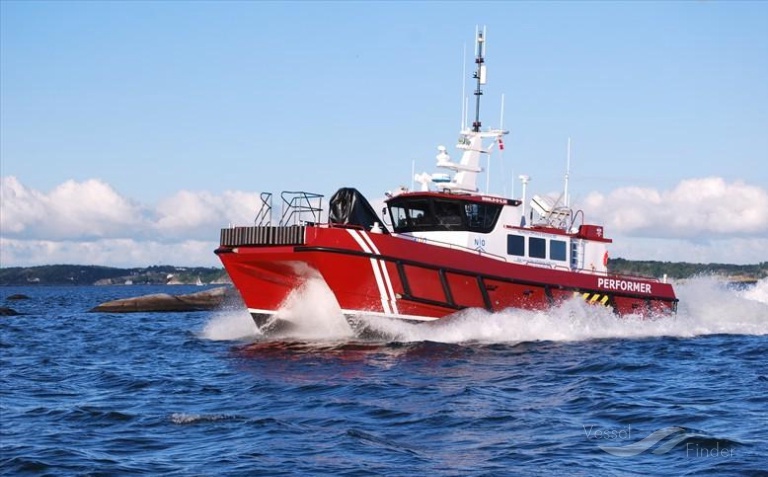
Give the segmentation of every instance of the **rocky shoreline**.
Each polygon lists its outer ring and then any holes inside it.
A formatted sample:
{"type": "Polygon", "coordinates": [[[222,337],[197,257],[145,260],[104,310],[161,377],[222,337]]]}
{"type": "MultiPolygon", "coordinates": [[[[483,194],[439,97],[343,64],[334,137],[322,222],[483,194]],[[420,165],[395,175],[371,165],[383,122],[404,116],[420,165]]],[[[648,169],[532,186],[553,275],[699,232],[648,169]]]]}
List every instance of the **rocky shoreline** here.
{"type": "Polygon", "coordinates": [[[88,311],[92,312],[119,313],[148,312],[174,312],[211,310],[220,307],[228,298],[233,298],[236,294],[231,287],[222,286],[190,294],[174,295],[163,293],[146,295],[130,298],[114,300],[103,303],[88,311]]]}
{"type": "MultiPolygon", "coordinates": [[[[167,293],[158,293],[108,301],[94,307],[88,312],[113,313],[160,312],[182,312],[214,310],[224,306],[244,306],[238,293],[232,286],[223,286],[207,289],[193,293],[175,295],[167,293]]],[[[19,316],[26,314],[7,306],[0,306],[0,316],[5,317],[19,316]]],[[[30,298],[24,295],[12,295],[5,298],[5,302],[25,300],[30,298]]]]}

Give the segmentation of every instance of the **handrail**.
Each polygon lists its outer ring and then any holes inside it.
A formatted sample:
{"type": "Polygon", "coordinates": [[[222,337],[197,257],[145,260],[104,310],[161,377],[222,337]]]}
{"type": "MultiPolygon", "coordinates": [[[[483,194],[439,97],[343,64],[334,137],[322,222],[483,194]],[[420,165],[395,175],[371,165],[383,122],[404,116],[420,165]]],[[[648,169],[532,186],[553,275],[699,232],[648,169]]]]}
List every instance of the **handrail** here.
{"type": "Polygon", "coordinates": [[[334,223],[330,223],[318,224],[314,224],[319,227],[335,228],[352,229],[361,230],[365,231],[367,229],[363,226],[358,224],[349,224],[334,223]]]}
{"type": "Polygon", "coordinates": [[[393,233],[392,236],[399,237],[412,240],[417,242],[434,244],[438,246],[442,246],[446,248],[468,252],[494,257],[506,262],[508,261],[506,257],[481,250],[475,249],[460,245],[448,242],[444,242],[424,237],[417,237],[412,235],[408,235],[396,233],[393,233]]]}
{"type": "Polygon", "coordinates": [[[613,277],[629,278],[642,280],[651,281],[662,283],[667,283],[663,279],[656,277],[650,277],[630,274],[626,274],[613,272],[609,273],[610,272],[603,272],[601,273],[608,277],[614,276],[613,277]]]}
{"type": "Polygon", "coordinates": [[[260,195],[260,199],[262,202],[261,206],[254,220],[254,225],[259,226],[266,226],[271,225],[272,215],[272,194],[268,192],[262,192],[260,195]]]}
{"type": "Polygon", "coordinates": [[[280,221],[280,225],[295,225],[300,222],[307,222],[302,218],[306,214],[310,214],[312,219],[311,222],[319,222],[322,212],[322,201],[323,195],[301,191],[284,191],[281,193],[282,205],[282,212],[280,221]],[[312,202],[317,200],[317,206],[312,202]]]}
{"type": "Polygon", "coordinates": [[[411,239],[415,241],[437,245],[452,249],[474,253],[480,255],[491,256],[507,263],[519,263],[526,266],[535,266],[541,268],[546,268],[598,276],[612,276],[637,279],[656,282],[663,283],[661,279],[653,277],[645,277],[626,274],[610,273],[606,271],[594,271],[586,269],[573,269],[566,265],[561,265],[550,263],[544,263],[525,260],[522,261],[510,260],[507,257],[451,243],[439,241],[422,237],[416,237],[408,235],[398,234],[392,234],[396,236],[411,239]]]}

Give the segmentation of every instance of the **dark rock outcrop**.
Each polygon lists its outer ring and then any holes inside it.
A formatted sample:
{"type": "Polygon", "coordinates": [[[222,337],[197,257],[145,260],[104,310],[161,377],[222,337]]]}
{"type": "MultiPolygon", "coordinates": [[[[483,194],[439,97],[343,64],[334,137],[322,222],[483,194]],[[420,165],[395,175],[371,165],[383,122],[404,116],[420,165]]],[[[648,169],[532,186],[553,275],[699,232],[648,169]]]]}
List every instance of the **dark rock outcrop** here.
{"type": "Polygon", "coordinates": [[[17,316],[20,314],[14,310],[10,308],[4,307],[0,307],[0,316],[17,316]]]}
{"type": "Polygon", "coordinates": [[[6,300],[22,300],[29,299],[29,296],[22,294],[14,294],[7,297],[6,300]]]}
{"type": "Polygon", "coordinates": [[[121,313],[140,312],[177,312],[210,310],[221,306],[232,292],[230,287],[218,287],[186,295],[154,294],[106,302],[99,305],[89,311],[94,312],[121,313]]]}

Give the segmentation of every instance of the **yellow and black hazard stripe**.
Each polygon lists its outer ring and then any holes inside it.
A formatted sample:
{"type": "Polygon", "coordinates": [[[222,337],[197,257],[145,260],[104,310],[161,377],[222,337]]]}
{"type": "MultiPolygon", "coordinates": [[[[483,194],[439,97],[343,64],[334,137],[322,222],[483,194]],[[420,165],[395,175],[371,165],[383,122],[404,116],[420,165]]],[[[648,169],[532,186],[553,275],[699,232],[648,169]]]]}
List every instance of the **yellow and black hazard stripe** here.
{"type": "Polygon", "coordinates": [[[605,306],[610,306],[610,296],[606,294],[599,293],[585,292],[584,293],[578,292],[574,292],[574,296],[579,296],[584,299],[587,303],[605,306]]]}

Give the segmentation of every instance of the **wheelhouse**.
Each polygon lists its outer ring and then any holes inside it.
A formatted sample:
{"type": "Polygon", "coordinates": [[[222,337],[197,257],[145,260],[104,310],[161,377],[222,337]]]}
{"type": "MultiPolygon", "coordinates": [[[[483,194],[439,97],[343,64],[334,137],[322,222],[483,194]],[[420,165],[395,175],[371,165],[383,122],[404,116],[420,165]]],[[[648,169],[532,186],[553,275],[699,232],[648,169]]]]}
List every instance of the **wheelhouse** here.
{"type": "Polygon", "coordinates": [[[496,197],[460,195],[454,197],[443,194],[425,193],[405,194],[394,197],[387,202],[391,222],[395,233],[438,231],[466,231],[478,233],[490,233],[494,228],[501,214],[502,208],[506,205],[519,206],[521,201],[496,197]]]}

